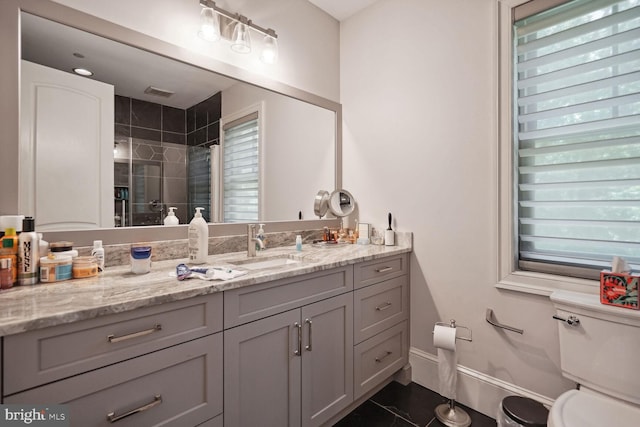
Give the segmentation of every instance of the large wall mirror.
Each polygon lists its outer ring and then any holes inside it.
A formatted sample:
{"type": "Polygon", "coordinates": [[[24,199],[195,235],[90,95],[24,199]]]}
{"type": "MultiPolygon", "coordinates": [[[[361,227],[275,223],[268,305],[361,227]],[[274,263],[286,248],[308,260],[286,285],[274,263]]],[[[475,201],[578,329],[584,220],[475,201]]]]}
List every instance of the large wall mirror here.
{"type": "MultiPolygon", "coordinates": [[[[204,206],[210,222],[252,222],[289,221],[313,218],[313,197],[319,188],[332,188],[340,185],[340,105],[328,100],[192,53],[150,37],[48,1],[37,2],[25,0],[18,11],[19,33],[13,37],[20,41],[18,73],[21,81],[20,153],[18,201],[19,211],[51,220],[40,227],[42,231],[160,225],[169,206],[176,206],[181,224],[190,221],[195,206],[204,206]],[[94,81],[107,87],[106,101],[98,104],[101,110],[111,110],[109,117],[96,119],[105,130],[108,148],[85,152],[83,136],[93,134],[92,120],[85,118],[86,105],[69,100],[70,108],[52,108],[63,113],[44,114],[46,106],[31,105],[28,81],[45,81],[51,73],[53,80],[47,87],[72,86],[72,92],[85,93],[81,86],[76,90],[74,81],[94,81]],[[236,194],[231,171],[239,160],[226,144],[248,121],[252,123],[253,156],[238,174],[250,171],[255,175],[251,191],[236,194]],[[81,211],[91,211],[89,222],[73,218],[73,214],[49,211],[79,204],[83,198],[92,201],[81,211]],[[34,125],[31,116],[51,116],[50,123],[37,123],[38,130],[47,130],[43,140],[51,146],[36,153],[34,125]],[[87,77],[75,76],[72,71],[76,67],[88,68],[94,75],[87,77]],[[78,183],[58,194],[53,182],[78,183]],[[64,134],[81,126],[88,127],[77,136],[64,134]],[[59,224],[54,221],[70,217],[74,220],[59,224]],[[61,201],[64,192],[71,193],[71,198],[61,201]],[[58,75],[65,79],[63,84],[57,83],[58,75]]],[[[3,4],[1,8],[15,15],[15,7],[3,4]]],[[[16,71],[15,63],[6,70],[16,71]]]]}

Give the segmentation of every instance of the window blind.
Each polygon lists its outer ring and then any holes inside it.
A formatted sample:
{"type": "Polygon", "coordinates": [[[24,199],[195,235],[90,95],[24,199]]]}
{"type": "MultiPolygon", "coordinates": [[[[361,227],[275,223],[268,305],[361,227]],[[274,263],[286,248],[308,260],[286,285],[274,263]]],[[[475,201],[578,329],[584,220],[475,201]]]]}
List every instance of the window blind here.
{"type": "Polygon", "coordinates": [[[520,269],[550,272],[583,277],[596,277],[600,269],[609,267],[613,256],[620,256],[630,261],[634,269],[640,268],[640,0],[614,1],[575,0],[514,22],[514,135],[516,159],[518,259],[520,269]]]}
{"type": "Polygon", "coordinates": [[[223,156],[223,210],[224,222],[258,222],[259,210],[259,151],[258,114],[254,113],[224,125],[223,156]]]}

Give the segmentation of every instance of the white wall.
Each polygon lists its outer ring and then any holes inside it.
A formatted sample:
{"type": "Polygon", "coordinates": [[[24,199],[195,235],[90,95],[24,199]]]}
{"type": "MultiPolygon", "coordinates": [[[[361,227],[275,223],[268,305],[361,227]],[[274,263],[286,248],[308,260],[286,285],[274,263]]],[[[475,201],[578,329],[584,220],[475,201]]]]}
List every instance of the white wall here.
{"type": "MultiPolygon", "coordinates": [[[[549,298],[497,290],[497,180],[497,0],[382,0],[341,23],[341,98],[344,116],[344,186],[358,199],[361,221],[383,226],[389,210],[395,215],[397,230],[414,231],[414,251],[411,268],[411,346],[420,351],[435,354],[431,333],[435,322],[452,319],[473,329],[473,343],[460,342],[458,348],[459,364],[481,373],[519,386],[552,399],[573,385],[561,377],[556,325],[549,298]],[[486,308],[493,308],[499,321],[526,330],[522,336],[496,329],[484,321],[486,308]]],[[[479,398],[468,393],[466,399],[471,402],[479,398]]]]}
{"type": "Polygon", "coordinates": [[[186,48],[207,54],[217,59],[335,101],[339,98],[339,23],[306,0],[219,0],[217,5],[227,10],[245,15],[259,25],[266,28],[273,28],[278,33],[279,61],[274,65],[265,65],[259,59],[259,52],[262,41],[258,33],[252,32],[252,45],[256,47],[250,55],[242,55],[232,52],[227,43],[208,44],[197,37],[200,9],[199,0],[53,0],[67,6],[186,48]]]}
{"type": "Polygon", "coordinates": [[[262,148],[264,173],[268,178],[265,183],[263,198],[265,218],[283,220],[298,220],[298,211],[302,211],[304,219],[314,219],[313,206],[314,197],[318,190],[333,190],[335,179],[335,114],[328,110],[292,99],[272,92],[244,84],[238,84],[222,92],[222,118],[235,114],[259,102],[263,103],[264,121],[262,148]],[[302,161],[292,162],[292,159],[306,159],[302,161]],[[300,200],[305,200],[304,205],[300,204],[300,200]]]}

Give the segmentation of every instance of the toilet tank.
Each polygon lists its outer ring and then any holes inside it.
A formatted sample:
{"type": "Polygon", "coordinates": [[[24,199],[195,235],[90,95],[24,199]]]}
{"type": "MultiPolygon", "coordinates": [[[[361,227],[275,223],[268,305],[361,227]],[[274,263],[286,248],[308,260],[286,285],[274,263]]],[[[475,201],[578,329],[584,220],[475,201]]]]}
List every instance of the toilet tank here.
{"type": "Polygon", "coordinates": [[[566,291],[557,291],[550,295],[558,317],[565,319],[574,316],[579,319],[579,324],[573,326],[558,320],[561,363],[563,375],[584,386],[613,397],[624,400],[633,404],[640,405],[640,311],[625,308],[602,305],[597,295],[592,295],[566,291]]]}

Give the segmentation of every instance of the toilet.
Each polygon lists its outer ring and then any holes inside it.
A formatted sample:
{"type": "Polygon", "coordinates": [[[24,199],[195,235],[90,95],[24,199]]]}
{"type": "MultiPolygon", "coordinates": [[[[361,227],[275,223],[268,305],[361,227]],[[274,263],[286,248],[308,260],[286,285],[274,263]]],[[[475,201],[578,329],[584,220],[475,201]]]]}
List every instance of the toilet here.
{"type": "Polygon", "coordinates": [[[599,301],[598,296],[566,291],[556,291],[550,296],[555,308],[558,321],[561,364],[563,375],[579,384],[579,389],[565,392],[556,399],[549,412],[548,427],[635,427],[640,425],[640,311],[603,305],[599,301]]]}

